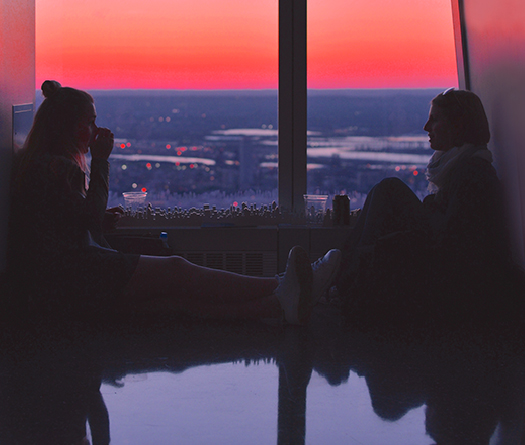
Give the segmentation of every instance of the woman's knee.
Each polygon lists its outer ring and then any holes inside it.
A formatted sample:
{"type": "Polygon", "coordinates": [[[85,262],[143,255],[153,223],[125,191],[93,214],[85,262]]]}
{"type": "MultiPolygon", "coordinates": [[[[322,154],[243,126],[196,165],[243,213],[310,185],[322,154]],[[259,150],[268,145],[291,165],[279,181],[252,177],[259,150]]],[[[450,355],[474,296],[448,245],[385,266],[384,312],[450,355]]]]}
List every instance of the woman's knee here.
{"type": "Polygon", "coordinates": [[[177,271],[181,271],[188,270],[193,264],[182,257],[178,256],[165,256],[161,257],[157,256],[148,256],[142,255],[140,258],[136,269],[134,275],[139,278],[149,277],[160,277],[164,275],[172,275],[177,271]]]}
{"type": "Polygon", "coordinates": [[[378,183],[378,189],[375,193],[379,192],[382,196],[387,196],[397,201],[401,201],[412,200],[417,197],[407,184],[400,179],[396,177],[390,177],[384,179],[378,183]]]}
{"type": "Polygon", "coordinates": [[[409,187],[400,179],[396,177],[389,177],[382,180],[377,184],[378,188],[383,189],[390,190],[401,189],[405,189],[409,187]]]}
{"type": "Polygon", "coordinates": [[[181,256],[173,255],[172,256],[166,257],[171,267],[191,267],[192,265],[193,264],[181,256]]]}
{"type": "Polygon", "coordinates": [[[138,265],[125,290],[125,293],[134,297],[139,294],[148,293],[149,299],[159,297],[165,297],[166,290],[171,288],[171,284],[176,283],[180,285],[192,275],[192,268],[196,266],[180,256],[167,256],[163,257],[153,256],[141,256],[138,265]]]}

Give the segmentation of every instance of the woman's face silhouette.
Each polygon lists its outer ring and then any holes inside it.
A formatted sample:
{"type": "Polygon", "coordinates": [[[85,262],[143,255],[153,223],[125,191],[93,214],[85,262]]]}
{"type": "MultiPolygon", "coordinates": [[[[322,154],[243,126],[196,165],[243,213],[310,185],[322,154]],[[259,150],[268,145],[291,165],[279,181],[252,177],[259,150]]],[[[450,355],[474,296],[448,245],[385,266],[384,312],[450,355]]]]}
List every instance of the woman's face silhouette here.
{"type": "Polygon", "coordinates": [[[442,107],[432,105],[430,109],[429,117],[423,129],[428,132],[431,148],[434,150],[447,151],[454,147],[457,139],[458,131],[455,125],[452,124],[445,111],[442,107]]]}
{"type": "Polygon", "coordinates": [[[94,140],[96,136],[98,128],[95,123],[96,117],[96,110],[94,104],[90,104],[88,110],[84,116],[83,116],[78,124],[77,131],[76,135],[80,150],[84,154],[88,152],[90,146],[94,140]]]}

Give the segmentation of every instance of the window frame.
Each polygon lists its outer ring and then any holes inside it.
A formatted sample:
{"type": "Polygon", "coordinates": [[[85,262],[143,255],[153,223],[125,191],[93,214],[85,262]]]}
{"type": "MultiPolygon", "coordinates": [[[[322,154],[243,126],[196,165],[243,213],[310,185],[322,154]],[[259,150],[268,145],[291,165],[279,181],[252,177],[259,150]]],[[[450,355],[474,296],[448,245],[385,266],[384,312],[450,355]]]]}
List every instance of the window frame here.
{"type": "Polygon", "coordinates": [[[306,192],[307,186],[307,63],[306,59],[307,51],[307,0],[279,0],[279,74],[278,97],[278,180],[279,206],[283,209],[290,211],[299,212],[304,209],[303,196],[306,192]]]}

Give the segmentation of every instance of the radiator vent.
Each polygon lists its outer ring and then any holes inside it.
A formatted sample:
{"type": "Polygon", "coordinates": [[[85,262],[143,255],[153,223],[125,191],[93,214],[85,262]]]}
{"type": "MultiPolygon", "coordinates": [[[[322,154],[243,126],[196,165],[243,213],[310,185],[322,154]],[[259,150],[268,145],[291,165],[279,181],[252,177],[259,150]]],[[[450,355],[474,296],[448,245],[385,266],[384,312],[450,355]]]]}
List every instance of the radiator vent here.
{"type": "Polygon", "coordinates": [[[178,254],[191,262],[202,266],[229,271],[250,276],[273,277],[277,272],[277,252],[237,252],[233,251],[223,252],[200,252],[178,252],[178,254]]]}

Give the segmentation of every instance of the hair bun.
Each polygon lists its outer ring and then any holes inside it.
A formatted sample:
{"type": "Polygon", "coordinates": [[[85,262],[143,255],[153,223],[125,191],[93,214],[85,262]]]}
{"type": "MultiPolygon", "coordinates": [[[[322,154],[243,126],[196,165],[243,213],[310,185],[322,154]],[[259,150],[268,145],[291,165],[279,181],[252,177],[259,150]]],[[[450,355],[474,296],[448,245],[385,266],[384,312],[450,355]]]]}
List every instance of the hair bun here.
{"type": "Polygon", "coordinates": [[[52,96],[61,88],[61,84],[59,82],[52,80],[47,80],[45,81],[44,81],[41,87],[42,93],[45,98],[48,98],[52,96]]]}

